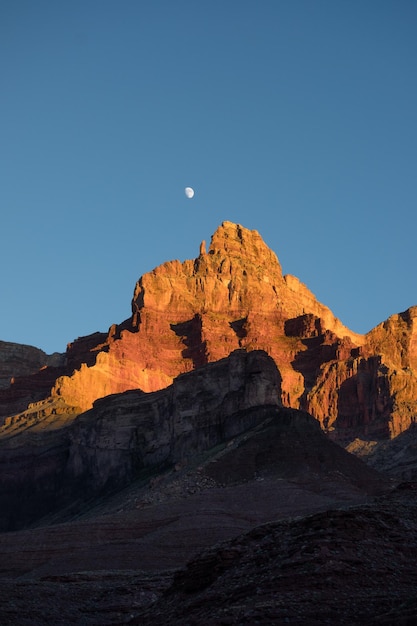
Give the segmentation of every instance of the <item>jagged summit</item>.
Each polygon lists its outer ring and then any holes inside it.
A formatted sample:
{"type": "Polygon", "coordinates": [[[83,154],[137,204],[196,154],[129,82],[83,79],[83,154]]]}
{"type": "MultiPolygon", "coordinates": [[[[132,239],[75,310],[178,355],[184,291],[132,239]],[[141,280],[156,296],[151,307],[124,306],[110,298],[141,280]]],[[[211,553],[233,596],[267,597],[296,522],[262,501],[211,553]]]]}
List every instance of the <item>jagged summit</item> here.
{"type": "Polygon", "coordinates": [[[250,230],[238,224],[228,221],[224,221],[217,229],[211,238],[209,249],[210,254],[226,253],[231,257],[237,256],[239,257],[243,256],[253,262],[259,261],[273,268],[275,266],[278,273],[282,273],[280,264],[276,255],[265,243],[259,233],[255,230],[250,230]]]}
{"type": "Polygon", "coordinates": [[[308,288],[295,277],[290,275],[283,276],[281,266],[276,255],[265,243],[258,232],[230,222],[223,222],[213,235],[207,253],[201,253],[195,260],[167,262],[141,277],[135,287],[132,308],[135,324],[141,310],[169,311],[185,319],[191,315],[222,312],[230,315],[230,322],[245,318],[252,312],[271,313],[286,319],[307,313],[311,313],[324,320],[326,327],[342,337],[347,336],[358,344],[364,343],[363,336],[352,332],[339,321],[328,308],[319,302],[308,288]]]}
{"type": "Polygon", "coordinates": [[[175,260],[166,262],[141,277],[136,284],[132,301],[132,317],[121,324],[112,326],[107,334],[99,333],[75,341],[68,347],[65,367],[44,369],[42,374],[16,380],[9,389],[0,390],[0,414],[6,417],[7,430],[25,421],[29,404],[35,400],[41,404],[30,412],[46,413],[51,422],[67,412],[72,415],[89,409],[98,398],[136,388],[149,392],[167,387],[176,376],[227,356],[236,349],[264,350],[274,359],[282,379],[280,400],[285,406],[305,409],[312,413],[324,428],[343,440],[359,436],[391,437],[408,427],[416,413],[416,354],[415,307],[391,318],[366,335],[354,334],[294,276],[284,275],[277,257],[256,231],[225,220],[216,230],[208,247],[203,242],[196,258],[182,262],[175,260]],[[47,409],[41,403],[47,399],[47,409]]]}

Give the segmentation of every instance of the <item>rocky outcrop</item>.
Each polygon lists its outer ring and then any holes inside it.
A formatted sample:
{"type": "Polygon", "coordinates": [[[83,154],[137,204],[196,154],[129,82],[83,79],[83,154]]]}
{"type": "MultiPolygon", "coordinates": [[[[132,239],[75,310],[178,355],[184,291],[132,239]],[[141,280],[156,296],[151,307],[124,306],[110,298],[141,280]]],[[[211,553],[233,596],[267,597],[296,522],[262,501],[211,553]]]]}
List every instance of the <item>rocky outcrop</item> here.
{"type": "Polygon", "coordinates": [[[18,377],[27,376],[31,375],[48,366],[59,366],[63,363],[64,355],[57,353],[48,355],[41,350],[35,347],[22,344],[0,341],[0,389],[5,389],[18,377]]]}
{"type": "Polygon", "coordinates": [[[106,488],[119,486],[129,481],[143,471],[167,467],[218,445],[247,430],[265,419],[264,409],[278,404],[280,389],[280,376],[272,359],[260,351],[246,352],[241,350],[234,352],[227,358],[180,376],[166,389],[153,394],[146,394],[136,390],[98,400],[91,410],[79,416],[71,429],[71,441],[67,472],[75,479],[80,480],[84,490],[90,487],[95,494],[106,488]]]}
{"type": "Polygon", "coordinates": [[[281,267],[276,256],[266,245],[258,233],[225,221],[214,234],[207,254],[202,247],[196,260],[167,262],[142,277],[136,285],[132,302],[132,318],[122,331],[113,328],[114,337],[109,335],[106,350],[99,353],[94,366],[77,371],[71,376],[58,379],[52,394],[62,396],[68,403],[86,410],[91,407],[95,399],[104,395],[138,387],[146,391],[153,391],[167,386],[178,374],[225,357],[237,348],[266,350],[279,365],[282,378],[282,400],[287,406],[298,406],[304,387],[302,375],[292,366],[292,362],[305,347],[297,337],[287,335],[284,328],[287,321],[309,313],[319,319],[322,326],[338,336],[349,337],[353,345],[359,345],[364,339],[342,325],[327,307],[319,303],[311,292],[294,277],[282,275],[281,267]]]}
{"type": "Polygon", "coordinates": [[[368,333],[362,346],[355,348],[350,347],[350,355],[344,350],[320,365],[313,384],[306,397],[305,408],[317,418],[325,429],[331,430],[336,437],[345,442],[351,441],[358,435],[368,440],[393,438],[409,428],[417,419],[417,327],[415,321],[417,317],[417,307],[413,307],[403,313],[393,316],[368,333]]]}
{"type": "Polygon", "coordinates": [[[369,351],[383,355],[386,363],[394,368],[417,370],[417,306],[414,306],[401,313],[393,315],[385,321],[377,326],[368,333],[366,337],[366,341],[369,351]]]}
{"type": "Polygon", "coordinates": [[[65,415],[89,410],[95,401],[104,396],[136,388],[150,393],[165,388],[179,375],[223,358],[238,349],[267,351],[278,366],[282,380],[280,399],[284,406],[304,409],[314,415],[324,429],[343,443],[356,437],[373,438],[393,437],[408,428],[417,415],[417,391],[416,364],[417,358],[416,307],[394,316],[365,335],[354,334],[295,277],[283,274],[279,261],[257,232],[225,221],[213,235],[209,248],[202,244],[197,259],[167,262],[141,277],[134,288],[131,318],[119,325],[113,325],[107,334],[99,333],[79,339],[68,346],[64,367],[16,380],[3,395],[0,389],[0,415],[7,419],[24,420],[24,411],[28,403],[36,404],[43,399],[65,415]]]}
{"type": "Polygon", "coordinates": [[[5,426],[0,444],[0,529],[6,530],[27,524],[52,510],[65,506],[75,506],[78,500],[84,500],[123,486],[142,475],[146,476],[214,447],[243,432],[265,419],[265,408],[279,405],[280,387],[280,375],[273,361],[267,354],[258,351],[248,352],[241,350],[233,353],[229,357],[179,377],[166,389],[150,394],[135,390],[98,400],[92,409],[75,419],[68,414],[65,422],[59,414],[59,407],[52,403],[50,410],[39,417],[35,410],[29,427],[29,416],[23,425],[10,424],[5,426]]]}
{"type": "Polygon", "coordinates": [[[370,357],[361,357],[327,363],[321,367],[316,383],[307,396],[306,408],[317,418],[325,429],[344,442],[352,441],[359,434],[366,439],[385,439],[395,437],[416,421],[417,415],[417,380],[415,372],[408,368],[395,367],[386,364],[382,354],[370,357]]]}
{"type": "MultiPolygon", "coordinates": [[[[27,346],[2,342],[0,346],[0,358],[3,362],[4,386],[0,390],[0,425],[9,418],[21,421],[18,415],[29,408],[32,416],[34,406],[46,399],[48,407],[51,403],[50,395],[57,379],[64,375],[70,375],[84,364],[86,366],[94,365],[98,352],[107,349],[108,335],[103,333],[94,333],[89,336],[80,338],[69,344],[65,354],[55,353],[51,355],[47,355],[39,349],[27,346]]],[[[63,408],[65,404],[60,397],[59,405],[63,408]]],[[[69,412],[74,412],[72,407],[69,412]]],[[[43,407],[39,411],[44,412],[43,407]]]]}
{"type": "Polygon", "coordinates": [[[349,444],[348,450],[362,459],[369,465],[377,470],[399,481],[412,483],[412,488],[417,490],[417,423],[414,422],[409,428],[394,438],[386,441],[365,441],[360,439],[356,439],[349,444]]]}
{"type": "Polygon", "coordinates": [[[0,426],[3,421],[2,417],[13,415],[25,410],[29,404],[43,399],[50,394],[58,376],[64,372],[65,355],[57,353],[48,356],[41,350],[32,346],[0,341],[0,426]]]}

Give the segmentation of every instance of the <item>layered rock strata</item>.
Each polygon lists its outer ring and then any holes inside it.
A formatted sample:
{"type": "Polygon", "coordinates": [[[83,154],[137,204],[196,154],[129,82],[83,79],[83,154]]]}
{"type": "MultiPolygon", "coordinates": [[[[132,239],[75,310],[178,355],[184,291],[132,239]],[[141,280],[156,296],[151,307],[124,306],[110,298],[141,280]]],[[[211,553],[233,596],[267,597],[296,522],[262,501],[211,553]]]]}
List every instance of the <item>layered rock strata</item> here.
{"type": "Polygon", "coordinates": [[[121,333],[114,327],[108,337],[108,350],[99,352],[94,366],[89,368],[84,366],[70,377],[61,377],[57,381],[52,395],[61,395],[68,404],[87,410],[97,397],[138,387],[145,391],[153,391],[165,387],[179,374],[224,357],[237,348],[266,350],[278,364],[282,377],[282,400],[286,406],[298,406],[305,387],[302,373],[292,366],[297,354],[305,350],[303,339],[284,329],[289,320],[313,316],[321,328],[331,331],[336,342],[338,337],[349,337],[351,345],[360,345],[363,340],[361,336],[351,332],[295,277],[282,275],[281,267],[276,256],[266,245],[258,233],[225,221],[214,234],[207,253],[201,253],[195,260],[167,262],[141,278],[136,285],[132,302],[132,319],[121,333]],[[113,340],[112,332],[118,337],[113,340]]]}
{"type": "Polygon", "coordinates": [[[22,344],[0,341],[0,389],[8,388],[17,377],[29,376],[48,366],[60,366],[64,360],[64,355],[57,353],[50,355],[35,347],[22,344]]]}
{"type": "Polygon", "coordinates": [[[57,406],[58,412],[72,414],[90,409],[97,398],[137,388],[149,392],[165,388],[180,374],[221,359],[237,349],[264,350],[275,360],[282,378],[280,399],[284,406],[308,410],[332,436],[344,442],[359,436],[370,439],[393,437],[409,427],[417,415],[417,385],[416,368],[417,354],[416,307],[393,316],[365,335],[359,335],[346,328],[295,276],[283,275],[279,261],[257,232],[226,221],[213,234],[208,250],[202,245],[195,260],[167,262],[141,277],[136,285],[132,302],[132,316],[120,325],[112,326],[107,335],[99,333],[78,340],[69,346],[64,369],[35,374],[30,379],[32,394],[20,394],[18,403],[10,403],[22,380],[17,378],[0,400],[0,415],[25,423],[24,401],[36,403],[43,399],[57,406]],[[42,387],[42,376],[50,377],[42,387]]]}
{"type": "Polygon", "coordinates": [[[178,377],[171,386],[158,392],[147,394],[139,390],[133,390],[98,400],[91,410],[59,424],[56,413],[49,412],[34,420],[31,428],[14,428],[13,424],[3,431],[3,437],[0,441],[0,529],[6,530],[30,523],[48,512],[64,506],[76,506],[77,502],[122,487],[137,477],[150,475],[185,459],[214,447],[258,424],[265,419],[265,409],[278,406],[281,378],[273,360],[264,352],[239,350],[222,360],[178,377]]]}

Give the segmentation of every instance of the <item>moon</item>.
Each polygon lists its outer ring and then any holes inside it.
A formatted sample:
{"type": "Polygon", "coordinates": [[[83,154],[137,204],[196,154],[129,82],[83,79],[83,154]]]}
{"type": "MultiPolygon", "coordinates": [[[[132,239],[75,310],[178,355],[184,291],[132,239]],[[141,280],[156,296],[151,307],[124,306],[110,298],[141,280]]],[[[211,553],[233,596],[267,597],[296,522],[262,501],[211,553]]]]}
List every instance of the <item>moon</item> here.
{"type": "Polygon", "coordinates": [[[193,198],[195,192],[194,192],[193,188],[189,187],[186,187],[184,191],[185,191],[185,193],[186,197],[190,199],[193,198]]]}

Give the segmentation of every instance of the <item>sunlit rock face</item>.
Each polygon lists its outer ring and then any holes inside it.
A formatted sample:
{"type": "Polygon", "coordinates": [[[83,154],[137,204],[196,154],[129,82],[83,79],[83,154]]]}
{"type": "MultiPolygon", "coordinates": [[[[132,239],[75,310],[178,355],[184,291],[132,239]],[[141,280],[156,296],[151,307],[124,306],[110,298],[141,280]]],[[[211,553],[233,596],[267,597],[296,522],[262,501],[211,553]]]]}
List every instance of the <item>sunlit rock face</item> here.
{"type": "Polygon", "coordinates": [[[283,404],[297,406],[304,389],[303,376],[291,365],[297,353],[305,349],[303,343],[294,335],[288,336],[284,329],[288,319],[304,315],[306,311],[323,320],[320,325],[342,336],[350,336],[358,345],[363,339],[344,327],[328,308],[318,302],[312,293],[294,277],[282,275],[281,267],[276,256],[266,245],[258,233],[226,221],[215,231],[207,253],[201,252],[196,259],[183,262],[175,261],[167,262],[140,278],[134,290],[131,325],[115,337],[109,336],[106,348],[98,355],[95,365],[58,380],[54,393],[62,396],[71,404],[88,409],[96,397],[138,387],[146,391],[153,391],[165,387],[178,374],[224,357],[237,348],[266,350],[278,363],[283,380],[283,404]]]}
{"type": "Polygon", "coordinates": [[[367,439],[377,439],[397,436],[415,422],[417,417],[417,377],[416,360],[417,332],[416,328],[417,307],[412,307],[406,311],[393,316],[366,334],[364,344],[357,349],[352,349],[348,358],[346,354],[341,358],[332,359],[322,364],[312,387],[306,396],[305,406],[320,422],[323,426],[333,428],[334,435],[346,441],[354,439],[355,434],[367,439]]]}
{"type": "MultiPolygon", "coordinates": [[[[88,410],[97,398],[137,388],[149,392],[166,388],[176,376],[225,357],[236,349],[265,350],[276,362],[282,381],[279,401],[285,406],[309,410],[332,436],[343,441],[354,436],[373,437],[392,437],[408,427],[416,417],[416,379],[417,343],[415,325],[417,307],[393,316],[366,335],[355,334],[347,328],[295,276],[283,275],[279,261],[257,232],[225,221],[213,234],[209,248],[202,244],[198,256],[192,260],[166,262],[140,278],[134,289],[131,318],[119,325],[112,326],[107,334],[98,333],[78,340],[68,347],[65,369],[56,370],[53,385],[42,396],[58,406],[57,411],[73,413],[88,410]]],[[[1,415],[9,417],[8,404],[1,405],[1,415]]],[[[36,374],[31,383],[36,387],[36,374]]],[[[25,413],[20,404],[18,410],[25,413]]]]}

